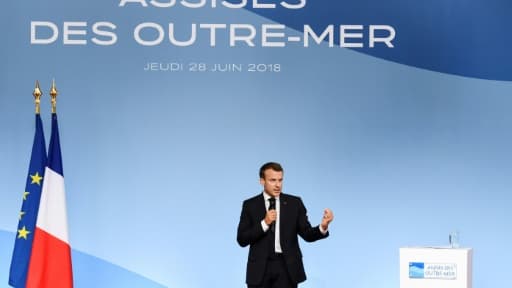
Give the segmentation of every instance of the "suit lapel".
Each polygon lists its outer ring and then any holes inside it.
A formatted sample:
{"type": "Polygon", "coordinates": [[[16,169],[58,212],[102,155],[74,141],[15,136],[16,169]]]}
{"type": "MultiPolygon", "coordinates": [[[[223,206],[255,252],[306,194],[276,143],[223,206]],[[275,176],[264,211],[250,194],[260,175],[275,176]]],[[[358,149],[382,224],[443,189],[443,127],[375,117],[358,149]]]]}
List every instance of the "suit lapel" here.
{"type": "Polygon", "coordinates": [[[285,228],[290,226],[289,225],[287,222],[289,217],[288,197],[286,195],[282,194],[280,196],[280,211],[279,215],[280,219],[280,230],[283,231],[283,229],[287,229],[285,228]]]}
{"type": "Polygon", "coordinates": [[[259,198],[258,196],[257,206],[259,217],[260,215],[259,219],[263,219],[264,218],[266,214],[266,210],[265,201],[263,194],[260,194],[259,198]]]}

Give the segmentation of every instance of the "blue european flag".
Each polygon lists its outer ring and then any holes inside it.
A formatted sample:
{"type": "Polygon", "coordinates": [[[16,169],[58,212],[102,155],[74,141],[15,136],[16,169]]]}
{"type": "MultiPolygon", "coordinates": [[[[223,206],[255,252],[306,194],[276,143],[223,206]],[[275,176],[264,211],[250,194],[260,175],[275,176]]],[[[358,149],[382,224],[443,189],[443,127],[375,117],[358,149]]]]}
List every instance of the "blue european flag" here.
{"type": "Polygon", "coordinates": [[[41,193],[44,176],[45,167],[47,163],[47,155],[42,122],[40,115],[36,114],[35,133],[26,184],[23,196],[22,207],[19,216],[19,220],[18,227],[15,239],[15,243],[11,262],[9,280],[9,285],[18,288],[23,288],[25,287],[32,247],[33,236],[35,231],[41,193]]]}

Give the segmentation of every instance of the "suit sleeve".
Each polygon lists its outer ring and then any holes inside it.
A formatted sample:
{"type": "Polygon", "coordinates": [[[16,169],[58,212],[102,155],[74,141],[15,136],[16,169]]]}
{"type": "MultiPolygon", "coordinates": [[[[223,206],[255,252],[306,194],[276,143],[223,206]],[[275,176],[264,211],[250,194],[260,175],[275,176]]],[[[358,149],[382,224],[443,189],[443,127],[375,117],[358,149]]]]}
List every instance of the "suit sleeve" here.
{"type": "Polygon", "coordinates": [[[298,233],[305,241],[309,242],[313,242],[317,240],[325,238],[329,236],[328,230],[325,235],[320,232],[319,226],[312,227],[308,219],[307,211],[301,199],[299,199],[299,207],[297,223],[298,227],[298,233]]]}
{"type": "Polygon", "coordinates": [[[265,234],[261,225],[261,219],[255,219],[254,215],[251,215],[251,212],[248,201],[244,201],[241,214],[237,232],[237,241],[240,246],[244,247],[248,245],[252,244],[256,242],[264,236],[265,234]]]}

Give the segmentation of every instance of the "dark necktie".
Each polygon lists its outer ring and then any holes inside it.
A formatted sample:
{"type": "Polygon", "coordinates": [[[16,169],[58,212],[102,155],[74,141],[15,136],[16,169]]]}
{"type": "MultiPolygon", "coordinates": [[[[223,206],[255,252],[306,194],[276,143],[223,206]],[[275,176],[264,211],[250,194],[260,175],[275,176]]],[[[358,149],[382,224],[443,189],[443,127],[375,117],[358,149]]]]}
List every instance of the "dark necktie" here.
{"type": "MultiPolygon", "coordinates": [[[[268,199],[269,203],[269,210],[275,210],[276,208],[276,199],[273,197],[268,199]]],[[[274,232],[275,232],[275,220],[270,226],[271,231],[274,232]]]]}

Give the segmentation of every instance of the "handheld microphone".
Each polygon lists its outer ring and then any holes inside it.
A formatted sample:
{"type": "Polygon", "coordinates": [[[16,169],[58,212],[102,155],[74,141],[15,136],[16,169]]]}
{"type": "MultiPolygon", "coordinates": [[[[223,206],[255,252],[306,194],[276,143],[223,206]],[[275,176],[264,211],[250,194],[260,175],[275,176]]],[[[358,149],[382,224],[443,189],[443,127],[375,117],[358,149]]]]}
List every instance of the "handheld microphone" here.
{"type": "Polygon", "coordinates": [[[272,198],[269,199],[269,210],[275,210],[276,208],[276,199],[272,197],[272,198]]]}
{"type": "MultiPolygon", "coordinates": [[[[275,210],[276,208],[276,200],[273,196],[272,198],[269,198],[269,210],[275,210]]],[[[275,220],[270,226],[271,231],[274,232],[275,230],[275,220]]]]}

